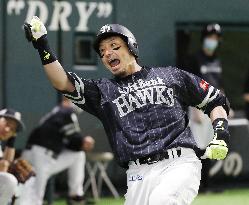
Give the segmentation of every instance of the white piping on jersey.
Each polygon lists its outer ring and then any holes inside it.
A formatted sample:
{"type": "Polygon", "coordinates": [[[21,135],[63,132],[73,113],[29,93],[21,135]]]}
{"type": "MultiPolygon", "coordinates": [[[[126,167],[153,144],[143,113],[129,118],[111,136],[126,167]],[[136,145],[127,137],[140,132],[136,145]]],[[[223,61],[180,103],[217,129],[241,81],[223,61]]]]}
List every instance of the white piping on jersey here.
{"type": "Polygon", "coordinates": [[[221,90],[216,90],[215,94],[208,100],[208,103],[212,101],[216,98],[220,91],[221,90]]]}
{"type": "Polygon", "coordinates": [[[220,91],[221,90],[217,90],[213,96],[211,97],[210,97],[213,91],[214,91],[214,87],[212,86],[211,85],[208,91],[208,93],[202,102],[195,107],[201,108],[208,104],[208,103],[212,101],[216,98],[220,91]]]}
{"type": "Polygon", "coordinates": [[[60,130],[65,133],[66,136],[71,135],[74,133],[78,132],[79,130],[78,131],[77,127],[74,127],[76,126],[72,123],[70,124],[69,124],[65,126],[60,130]]]}
{"type": "Polygon", "coordinates": [[[78,79],[75,79],[75,88],[77,92],[77,96],[75,97],[71,95],[67,94],[64,94],[64,96],[69,97],[72,102],[78,104],[85,104],[85,98],[81,96],[80,92],[81,90],[83,94],[84,92],[84,84],[80,78],[76,75],[74,75],[74,79],[75,77],[78,79]]]}
{"type": "Polygon", "coordinates": [[[208,93],[204,99],[201,103],[196,106],[199,108],[201,108],[206,105],[210,96],[214,89],[214,87],[212,86],[208,89],[208,93]]]}
{"type": "Polygon", "coordinates": [[[60,131],[65,132],[65,136],[66,134],[67,136],[77,132],[80,132],[80,128],[78,120],[76,114],[72,113],[71,116],[71,118],[73,122],[62,127],[60,131]]]}

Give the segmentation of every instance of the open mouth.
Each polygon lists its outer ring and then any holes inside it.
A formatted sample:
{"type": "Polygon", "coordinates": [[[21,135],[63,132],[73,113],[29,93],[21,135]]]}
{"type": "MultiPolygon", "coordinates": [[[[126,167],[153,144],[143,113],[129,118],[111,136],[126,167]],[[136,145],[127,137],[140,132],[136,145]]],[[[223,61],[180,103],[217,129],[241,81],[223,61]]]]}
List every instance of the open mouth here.
{"type": "Polygon", "coordinates": [[[112,59],[109,61],[109,65],[113,68],[120,64],[120,60],[118,59],[112,59]]]}

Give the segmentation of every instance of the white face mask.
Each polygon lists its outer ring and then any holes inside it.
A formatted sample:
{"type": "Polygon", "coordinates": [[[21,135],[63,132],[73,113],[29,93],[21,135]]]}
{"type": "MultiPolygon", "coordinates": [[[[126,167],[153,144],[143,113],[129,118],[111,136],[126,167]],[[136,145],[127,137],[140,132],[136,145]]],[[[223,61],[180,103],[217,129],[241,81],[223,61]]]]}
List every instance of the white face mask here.
{"type": "Polygon", "coordinates": [[[206,38],[205,37],[203,44],[203,48],[209,51],[210,52],[214,52],[218,45],[218,41],[214,39],[206,38]]]}

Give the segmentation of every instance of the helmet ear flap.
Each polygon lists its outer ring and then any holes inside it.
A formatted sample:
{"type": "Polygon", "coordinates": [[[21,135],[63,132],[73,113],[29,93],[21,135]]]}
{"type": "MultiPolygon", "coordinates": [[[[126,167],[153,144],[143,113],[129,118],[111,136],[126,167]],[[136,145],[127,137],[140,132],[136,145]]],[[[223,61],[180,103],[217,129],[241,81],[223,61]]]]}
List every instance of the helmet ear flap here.
{"type": "Polygon", "coordinates": [[[127,42],[130,52],[137,58],[139,53],[138,52],[138,45],[135,39],[131,38],[127,38],[128,42],[127,42]]]}

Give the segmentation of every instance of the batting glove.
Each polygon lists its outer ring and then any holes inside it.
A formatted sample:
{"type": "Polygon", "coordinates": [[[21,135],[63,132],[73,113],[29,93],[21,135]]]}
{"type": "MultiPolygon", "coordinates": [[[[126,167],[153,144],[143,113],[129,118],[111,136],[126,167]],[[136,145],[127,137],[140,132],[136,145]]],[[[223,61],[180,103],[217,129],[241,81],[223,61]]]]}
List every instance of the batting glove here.
{"type": "Polygon", "coordinates": [[[211,141],[206,149],[204,156],[204,158],[214,159],[219,160],[223,160],[227,156],[228,150],[228,146],[230,135],[228,131],[228,122],[226,119],[222,118],[217,118],[219,119],[214,120],[213,124],[214,132],[214,137],[212,141],[211,141]]]}
{"type": "Polygon", "coordinates": [[[55,54],[53,52],[49,45],[47,37],[47,32],[46,28],[43,23],[37,16],[33,16],[30,23],[24,23],[23,27],[25,32],[26,39],[33,44],[34,48],[38,50],[39,55],[43,65],[46,65],[51,63],[57,60],[57,58],[55,54]]]}
{"type": "Polygon", "coordinates": [[[24,23],[24,28],[26,37],[28,41],[37,40],[41,38],[42,36],[47,35],[47,31],[46,28],[43,23],[37,16],[33,16],[30,23],[24,23]]]}

